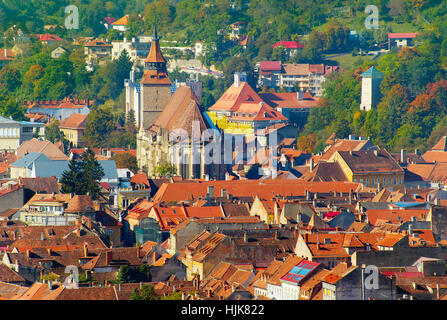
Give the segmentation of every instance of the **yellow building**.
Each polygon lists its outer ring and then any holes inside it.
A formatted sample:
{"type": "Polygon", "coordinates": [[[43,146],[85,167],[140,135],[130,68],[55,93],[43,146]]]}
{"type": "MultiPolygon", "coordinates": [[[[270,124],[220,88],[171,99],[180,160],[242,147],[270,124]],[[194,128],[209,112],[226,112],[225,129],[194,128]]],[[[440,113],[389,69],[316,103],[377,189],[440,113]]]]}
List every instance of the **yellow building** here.
{"type": "Polygon", "coordinates": [[[65,138],[70,141],[72,147],[82,147],[86,144],[83,140],[84,133],[86,126],[87,114],[73,114],[64,120],[60,124],[60,129],[64,134],[65,138]]]}
{"type": "Polygon", "coordinates": [[[379,149],[375,150],[349,151],[336,151],[329,160],[329,162],[336,162],[340,167],[349,181],[361,183],[366,187],[378,188],[379,186],[384,187],[401,187],[404,183],[404,170],[392,156],[385,149],[379,149]]]}
{"type": "Polygon", "coordinates": [[[274,124],[287,121],[287,118],[280,112],[274,109],[259,96],[247,82],[246,73],[236,73],[234,76],[234,82],[212,107],[208,108],[208,114],[211,120],[218,128],[223,130],[226,134],[242,134],[248,136],[253,135],[256,130],[263,129],[274,124]]]}

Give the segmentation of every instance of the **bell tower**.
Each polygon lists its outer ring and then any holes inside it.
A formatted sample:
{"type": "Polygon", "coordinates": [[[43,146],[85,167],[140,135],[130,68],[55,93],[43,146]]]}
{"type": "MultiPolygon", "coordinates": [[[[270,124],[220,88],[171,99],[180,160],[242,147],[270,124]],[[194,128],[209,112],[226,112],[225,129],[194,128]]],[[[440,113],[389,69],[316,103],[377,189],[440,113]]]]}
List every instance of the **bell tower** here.
{"type": "Polygon", "coordinates": [[[142,129],[147,130],[157,119],[167,104],[171,96],[171,82],[167,74],[166,61],[161,52],[159,42],[156,26],[154,28],[154,34],[149,53],[144,63],[144,74],[140,83],[141,91],[141,111],[140,118],[142,129]]]}

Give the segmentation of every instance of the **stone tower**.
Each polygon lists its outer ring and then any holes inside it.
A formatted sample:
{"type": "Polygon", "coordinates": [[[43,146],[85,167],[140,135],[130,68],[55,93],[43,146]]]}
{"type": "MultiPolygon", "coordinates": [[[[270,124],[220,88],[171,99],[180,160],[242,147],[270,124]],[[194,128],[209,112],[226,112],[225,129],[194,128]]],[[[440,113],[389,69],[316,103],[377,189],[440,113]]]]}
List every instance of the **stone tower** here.
{"type": "Polygon", "coordinates": [[[150,51],[145,61],[144,68],[144,74],[140,83],[141,97],[140,123],[141,129],[146,130],[155,122],[167,104],[171,96],[171,82],[168,76],[166,66],[166,61],[161,52],[156,27],[154,29],[154,37],[151,44],[150,51]]]}
{"type": "Polygon", "coordinates": [[[380,71],[373,67],[371,67],[365,72],[361,75],[362,79],[362,90],[361,99],[360,110],[368,111],[376,107],[379,102],[381,98],[380,85],[384,75],[380,71]]]}

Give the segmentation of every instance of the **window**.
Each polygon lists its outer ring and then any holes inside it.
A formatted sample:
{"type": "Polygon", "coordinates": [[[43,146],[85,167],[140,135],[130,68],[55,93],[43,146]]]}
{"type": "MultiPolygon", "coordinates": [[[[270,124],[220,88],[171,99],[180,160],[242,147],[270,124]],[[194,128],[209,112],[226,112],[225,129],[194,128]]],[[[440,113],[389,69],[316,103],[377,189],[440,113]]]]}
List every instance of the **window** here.
{"type": "Polygon", "coordinates": [[[23,128],[22,132],[27,133],[33,132],[33,128],[31,127],[23,127],[23,128]]]}

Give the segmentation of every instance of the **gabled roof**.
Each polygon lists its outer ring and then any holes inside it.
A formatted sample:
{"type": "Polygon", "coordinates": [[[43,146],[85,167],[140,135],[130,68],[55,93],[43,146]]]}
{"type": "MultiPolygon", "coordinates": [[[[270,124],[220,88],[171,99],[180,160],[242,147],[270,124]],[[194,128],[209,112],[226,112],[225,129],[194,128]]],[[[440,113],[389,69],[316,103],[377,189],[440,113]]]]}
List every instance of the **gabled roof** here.
{"type": "Polygon", "coordinates": [[[101,39],[95,39],[88,42],[83,46],[87,47],[112,47],[112,45],[101,39]]]}
{"type": "Polygon", "coordinates": [[[278,41],[280,42],[276,42],[273,46],[275,48],[279,46],[283,46],[288,49],[295,49],[304,48],[304,45],[301,44],[295,41],[278,41]]]}
{"type": "Polygon", "coordinates": [[[32,152],[27,154],[18,160],[11,164],[11,167],[15,167],[26,168],[31,169],[33,163],[39,159],[47,160],[50,161],[50,160],[47,156],[42,153],[34,152],[32,152]]]}
{"type": "Polygon", "coordinates": [[[258,104],[252,103],[244,103],[240,104],[239,108],[233,113],[229,120],[255,121],[271,120],[282,121],[287,120],[287,118],[283,116],[281,112],[277,111],[265,103],[262,102],[258,104]]]}
{"type": "Polygon", "coordinates": [[[218,99],[214,105],[209,108],[209,111],[235,111],[239,109],[240,105],[244,103],[257,104],[261,102],[265,103],[257,93],[251,87],[247,82],[241,82],[237,88],[234,83],[230,86],[222,96],[218,99]]]}
{"type": "Polygon", "coordinates": [[[431,150],[447,151],[447,137],[445,136],[443,136],[432,148],[431,150]]]}
{"type": "Polygon", "coordinates": [[[311,181],[315,182],[322,181],[349,181],[339,164],[335,162],[330,162],[320,161],[314,169],[310,172],[302,176],[302,179],[306,181],[311,181]]]}
{"type": "Polygon", "coordinates": [[[147,174],[143,173],[136,173],[131,177],[130,182],[133,183],[141,185],[145,185],[148,187],[150,187],[150,184],[148,179],[147,174]]]}
{"type": "Polygon", "coordinates": [[[349,151],[337,151],[338,153],[354,174],[358,174],[370,172],[385,172],[404,173],[404,171],[394,158],[384,149],[380,149],[378,150],[371,150],[349,151]]]}
{"type": "Polygon", "coordinates": [[[34,36],[37,36],[39,41],[62,41],[62,39],[56,35],[48,34],[37,34],[34,36]]]}
{"type": "Polygon", "coordinates": [[[63,129],[72,129],[81,130],[86,128],[87,116],[89,115],[85,114],[80,114],[74,113],[76,114],[73,114],[69,117],[65,119],[60,122],[60,128],[63,129]]]}
{"type": "Polygon", "coordinates": [[[175,92],[162,112],[150,129],[153,133],[158,133],[160,128],[166,130],[170,133],[175,130],[186,130],[188,133],[190,138],[201,138],[199,137],[193,137],[192,126],[193,122],[198,122],[199,126],[198,135],[208,128],[207,124],[202,115],[200,108],[200,104],[192,90],[189,86],[180,86],[175,92]]]}
{"type": "Polygon", "coordinates": [[[63,152],[63,151],[54,144],[49,141],[45,140],[39,140],[33,137],[33,139],[25,141],[17,148],[16,153],[18,159],[20,159],[27,154],[34,153],[40,153],[45,155],[48,159],[53,160],[70,160],[63,152]]]}
{"type": "Polygon", "coordinates": [[[329,160],[333,154],[337,151],[357,151],[362,150],[375,149],[374,145],[369,141],[371,140],[356,140],[340,139],[336,139],[334,143],[326,150],[320,158],[320,160],[329,160]]]}
{"type": "Polygon", "coordinates": [[[114,26],[125,25],[127,26],[129,21],[129,16],[127,15],[125,15],[111,24],[114,26]]]}

